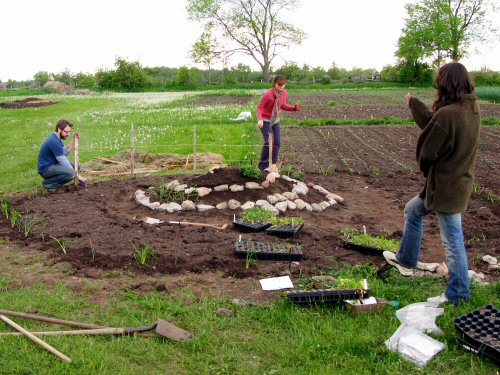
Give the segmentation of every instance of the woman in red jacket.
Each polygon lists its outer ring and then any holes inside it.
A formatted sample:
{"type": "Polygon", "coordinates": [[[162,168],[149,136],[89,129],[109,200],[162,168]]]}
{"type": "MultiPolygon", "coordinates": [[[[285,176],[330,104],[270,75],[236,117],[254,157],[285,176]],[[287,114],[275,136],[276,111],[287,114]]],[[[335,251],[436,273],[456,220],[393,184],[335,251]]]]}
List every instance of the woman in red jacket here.
{"type": "Polygon", "coordinates": [[[273,132],[272,164],[276,164],[278,159],[279,151],[281,143],[280,120],[280,113],[281,109],[288,111],[301,111],[301,104],[296,104],[295,106],[291,106],[286,103],[287,93],[285,89],[286,81],[284,76],[278,75],[273,79],[272,88],[266,91],[261,98],[256,108],[258,123],[257,125],[260,129],[264,140],[264,144],[261,152],[260,161],[258,165],[259,169],[263,170],[269,167],[269,134],[273,132]]]}

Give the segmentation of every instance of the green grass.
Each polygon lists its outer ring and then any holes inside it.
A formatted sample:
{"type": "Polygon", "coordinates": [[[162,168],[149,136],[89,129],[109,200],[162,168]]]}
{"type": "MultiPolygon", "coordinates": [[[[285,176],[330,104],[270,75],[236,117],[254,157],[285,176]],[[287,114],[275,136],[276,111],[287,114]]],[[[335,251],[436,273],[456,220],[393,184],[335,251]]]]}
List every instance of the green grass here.
{"type": "MultiPolygon", "coordinates": [[[[2,307],[22,312],[28,305],[37,307],[40,315],[116,327],[148,325],[161,318],[171,321],[194,334],[194,339],[187,342],[174,342],[167,340],[137,337],[91,336],[86,337],[70,336],[45,337],[46,341],[71,358],[74,363],[66,364],[24,337],[0,337],[0,369],[9,369],[10,374],[32,373],[34,369],[51,369],[50,374],[115,374],[118,368],[120,374],[155,374],[172,373],[195,374],[286,374],[401,374],[419,371],[418,367],[386,349],[384,342],[391,336],[400,324],[394,314],[395,310],[388,306],[382,313],[353,315],[341,305],[298,306],[290,304],[284,296],[276,302],[260,305],[237,306],[224,299],[196,299],[188,304],[181,296],[173,297],[166,292],[153,292],[141,294],[126,290],[111,298],[104,305],[92,302],[93,287],[89,285],[77,294],[62,283],[50,287],[40,284],[9,289],[2,281],[2,307]],[[214,313],[220,306],[235,311],[235,317],[220,317],[214,313]],[[97,311],[95,315],[81,315],[84,309],[97,311]]],[[[500,284],[485,287],[474,285],[472,301],[461,307],[446,306],[444,315],[436,320],[444,333],[433,337],[446,344],[446,348],[425,367],[426,373],[490,374],[495,370],[495,365],[463,350],[456,340],[452,319],[487,303],[499,304],[500,284]]],[[[399,301],[402,306],[419,301],[428,296],[439,293],[444,287],[444,282],[433,278],[405,278],[391,271],[385,279],[374,278],[374,270],[366,265],[337,271],[333,275],[339,278],[368,279],[373,294],[380,298],[399,301]]],[[[16,318],[12,318],[31,331],[56,329],[50,324],[16,318]]],[[[12,330],[0,321],[1,331],[12,330]]],[[[186,296],[194,297],[190,290],[185,290],[186,296]]]]}
{"type": "Polygon", "coordinates": [[[500,87],[490,87],[484,86],[486,87],[478,87],[476,91],[477,96],[481,99],[487,100],[492,102],[495,103],[499,103],[500,101],[500,87]]]}

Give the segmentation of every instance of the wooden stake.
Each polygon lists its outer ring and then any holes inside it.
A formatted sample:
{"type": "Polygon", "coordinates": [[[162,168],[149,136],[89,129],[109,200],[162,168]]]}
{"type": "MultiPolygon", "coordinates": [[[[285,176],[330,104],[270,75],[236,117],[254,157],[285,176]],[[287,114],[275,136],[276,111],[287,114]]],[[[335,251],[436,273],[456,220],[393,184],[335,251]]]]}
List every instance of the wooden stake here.
{"type": "Polygon", "coordinates": [[[5,316],[0,314],[0,319],[30,339],[61,359],[69,363],[73,362],[71,359],[53,347],[42,340],[25,329],[16,323],[5,316]]]}
{"type": "MultiPolygon", "coordinates": [[[[79,161],[78,158],[79,158],[78,151],[78,139],[76,136],[74,139],[74,154],[75,152],[74,161],[74,168],[77,174],[78,174],[78,165],[79,161]]],[[[75,185],[78,185],[79,182],[78,178],[75,178],[75,185]]]]}
{"type": "Polygon", "coordinates": [[[193,142],[193,173],[196,174],[197,172],[197,140],[196,125],[194,125],[193,133],[194,137],[193,142]]]}
{"type": "Polygon", "coordinates": [[[274,139],[272,131],[272,127],[271,126],[271,131],[269,134],[269,169],[273,164],[272,156],[273,150],[273,145],[274,139]]]}
{"type": "Polygon", "coordinates": [[[130,153],[131,157],[131,176],[134,177],[134,168],[135,150],[135,144],[134,127],[134,123],[132,120],[131,133],[131,149],[130,153]]]}

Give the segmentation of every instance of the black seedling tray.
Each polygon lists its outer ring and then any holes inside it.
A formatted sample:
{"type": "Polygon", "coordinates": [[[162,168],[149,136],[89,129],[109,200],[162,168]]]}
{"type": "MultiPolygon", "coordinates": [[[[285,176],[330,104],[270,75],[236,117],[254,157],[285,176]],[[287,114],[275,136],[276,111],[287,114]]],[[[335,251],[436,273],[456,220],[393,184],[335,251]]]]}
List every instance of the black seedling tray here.
{"type": "Polygon", "coordinates": [[[248,256],[252,256],[256,259],[269,260],[282,260],[295,261],[302,260],[303,256],[302,250],[300,246],[279,243],[271,244],[255,241],[244,240],[236,242],[236,248],[235,255],[241,258],[247,258],[248,256]]]}
{"type": "Polygon", "coordinates": [[[361,252],[365,254],[370,255],[382,256],[385,250],[369,246],[356,244],[346,240],[342,243],[345,248],[355,250],[361,252]]]}
{"type": "Polygon", "coordinates": [[[281,238],[288,238],[296,236],[302,229],[304,227],[304,223],[302,223],[298,225],[291,225],[291,224],[279,226],[272,226],[266,229],[266,232],[271,235],[277,236],[281,238]]]}
{"type": "Polygon", "coordinates": [[[316,289],[314,290],[292,290],[288,292],[288,298],[290,302],[299,304],[322,303],[333,303],[348,300],[353,300],[369,298],[370,296],[370,289],[363,290],[357,289],[316,289]]]}
{"type": "Polygon", "coordinates": [[[500,364],[500,312],[492,305],[487,305],[454,319],[455,328],[459,333],[459,340],[466,349],[480,355],[485,355],[500,364]]]}
{"type": "Polygon", "coordinates": [[[262,231],[268,228],[272,224],[265,222],[252,222],[241,220],[234,220],[233,223],[234,227],[241,231],[246,232],[257,232],[262,231]]]}

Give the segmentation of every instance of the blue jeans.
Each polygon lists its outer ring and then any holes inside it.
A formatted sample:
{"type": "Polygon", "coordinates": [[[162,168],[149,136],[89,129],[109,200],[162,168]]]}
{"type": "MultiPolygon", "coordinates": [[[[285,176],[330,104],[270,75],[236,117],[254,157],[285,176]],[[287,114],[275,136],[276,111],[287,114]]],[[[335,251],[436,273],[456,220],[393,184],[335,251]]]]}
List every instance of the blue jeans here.
{"type": "MultiPolygon", "coordinates": [[[[435,211],[439,223],[441,239],[446,252],[447,263],[449,270],[449,276],[445,295],[453,304],[457,305],[462,303],[469,298],[470,294],[468,274],[468,265],[462,229],[461,218],[461,213],[455,213],[451,214],[435,211]]],[[[396,256],[397,261],[406,267],[415,268],[418,262],[422,240],[424,219],[430,212],[424,205],[424,200],[417,195],[407,203],[405,207],[405,222],[399,250],[396,256]]]]}
{"type": "Polygon", "coordinates": [[[264,169],[269,167],[269,133],[272,132],[273,134],[273,143],[272,160],[272,164],[276,164],[278,159],[279,152],[281,144],[281,138],[280,123],[278,122],[271,126],[270,122],[264,120],[264,125],[260,129],[264,140],[264,144],[261,152],[260,161],[258,165],[259,169],[264,169]]]}
{"type": "Polygon", "coordinates": [[[40,174],[44,180],[41,184],[47,189],[57,189],[61,187],[65,184],[75,179],[78,173],[75,170],[59,164],[48,166],[41,174],[40,174]]]}

